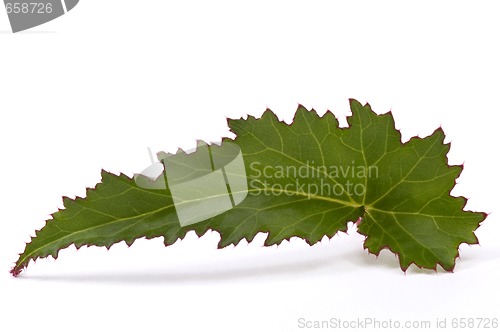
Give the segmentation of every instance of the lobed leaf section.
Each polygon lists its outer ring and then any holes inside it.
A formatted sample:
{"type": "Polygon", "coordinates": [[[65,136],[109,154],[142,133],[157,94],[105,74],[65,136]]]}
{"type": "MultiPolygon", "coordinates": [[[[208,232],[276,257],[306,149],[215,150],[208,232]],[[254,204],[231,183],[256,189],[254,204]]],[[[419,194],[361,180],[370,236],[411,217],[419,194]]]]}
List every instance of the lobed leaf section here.
{"type": "Polygon", "coordinates": [[[450,196],[450,192],[462,170],[462,166],[450,166],[446,156],[451,145],[444,143],[444,134],[441,128],[426,138],[414,137],[403,144],[391,113],[376,115],[368,104],[362,105],[355,100],[350,100],[352,116],[348,117],[348,128],[341,128],[335,116],[329,111],[320,117],[314,110],[308,111],[300,104],[290,125],[280,121],[272,111],[266,109],[261,118],[229,119],[227,124],[236,136],[235,140],[223,139],[222,146],[212,145],[212,149],[221,148],[229,142],[239,146],[244,160],[248,186],[247,198],[230,210],[204,221],[183,227],[179,223],[170,189],[143,189],[131,178],[102,171],[102,182],[88,190],[85,198],[63,199],[65,209],[57,211],[26,247],[11,272],[15,277],[33,260],[50,256],[56,258],[60,250],[73,244],[78,248],[84,245],[109,247],[124,240],[130,246],[136,239],[163,237],[165,245],[171,245],[193,230],[199,237],[212,229],[220,234],[219,248],[237,244],[244,238],[250,243],[259,232],[267,233],[265,246],[271,246],[294,237],[303,238],[310,246],[326,237],[331,238],[339,231],[345,232],[349,221],[358,221],[358,232],[366,237],[364,247],[377,256],[384,247],[397,254],[403,272],[412,264],[423,268],[436,269],[438,264],[448,271],[454,270],[459,244],[478,244],[474,232],[487,215],[483,213],[464,211],[466,198],[450,196]]]}

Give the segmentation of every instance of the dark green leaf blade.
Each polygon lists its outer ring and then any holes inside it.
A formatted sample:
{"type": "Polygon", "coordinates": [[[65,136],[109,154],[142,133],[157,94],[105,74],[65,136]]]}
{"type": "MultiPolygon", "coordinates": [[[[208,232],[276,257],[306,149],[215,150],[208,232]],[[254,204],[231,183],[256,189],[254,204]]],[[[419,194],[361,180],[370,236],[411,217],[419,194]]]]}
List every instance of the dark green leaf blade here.
{"type": "Polygon", "coordinates": [[[27,266],[30,261],[50,256],[57,258],[58,251],[73,244],[78,248],[84,245],[92,245],[110,247],[115,243],[123,241],[130,245],[138,238],[142,237],[151,238],[161,236],[166,230],[175,228],[178,224],[171,198],[167,191],[146,190],[137,186],[133,180],[124,175],[118,176],[102,171],[102,183],[98,184],[95,189],[87,189],[87,197],[73,199],[63,198],[64,208],[53,214],[52,219],[47,221],[46,224],[26,246],[25,250],[20,256],[11,272],[13,275],[17,275],[27,266]]]}
{"type": "Polygon", "coordinates": [[[478,244],[474,232],[487,215],[463,210],[466,200],[462,197],[451,197],[450,192],[462,170],[462,166],[449,166],[446,156],[451,145],[443,143],[445,137],[440,127],[431,136],[424,138],[415,137],[403,144],[389,114],[377,116],[373,113],[368,105],[362,106],[357,101],[351,101],[351,107],[358,116],[353,116],[352,128],[362,128],[361,138],[366,142],[380,142],[385,144],[372,143],[371,148],[364,148],[368,153],[367,161],[370,166],[376,166],[379,174],[377,177],[367,177],[367,190],[364,200],[365,216],[357,231],[367,237],[364,247],[377,256],[381,249],[388,248],[399,256],[401,268],[405,270],[413,263],[420,267],[435,269],[439,263],[446,270],[453,270],[458,252],[458,247],[461,243],[478,244]],[[380,126],[374,130],[377,125],[384,121],[386,117],[385,131],[380,126]],[[381,137],[374,137],[377,132],[385,132],[385,139],[381,137]]]}
{"type": "MultiPolygon", "coordinates": [[[[346,231],[348,221],[362,220],[358,231],[366,236],[365,248],[376,255],[385,247],[398,254],[402,269],[406,270],[412,262],[421,267],[434,268],[439,264],[448,270],[453,270],[460,243],[477,243],[474,231],[485,217],[482,213],[464,212],[465,199],[448,195],[462,169],[458,166],[448,166],[446,156],[450,146],[443,143],[444,135],[440,129],[428,138],[414,138],[402,145],[400,134],[395,128],[392,114],[377,115],[367,106],[351,100],[352,116],[348,118],[349,128],[340,128],[336,119],[330,111],[321,117],[313,110],[308,111],[300,105],[291,125],[282,122],[268,109],[259,120],[251,116],[246,119],[228,120],[229,127],[236,135],[234,142],[226,138],[222,144],[235,143],[241,149],[247,174],[248,195],[241,203],[226,212],[199,223],[180,227],[170,190],[150,190],[139,188],[133,180],[123,175],[117,176],[104,172],[102,182],[94,190],[89,190],[85,199],[64,200],[65,209],[55,213],[53,217],[28,245],[11,272],[16,276],[31,261],[40,257],[57,256],[58,251],[74,243],[78,247],[85,245],[109,246],[122,240],[131,245],[136,238],[164,236],[165,245],[173,244],[193,229],[199,237],[209,230],[216,230],[220,235],[219,248],[239,243],[243,238],[250,242],[260,232],[268,233],[265,245],[273,245],[294,237],[302,238],[312,245],[326,236],[330,238],[339,231],[346,231]]],[[[222,148],[213,144],[212,149],[222,148]]]]}

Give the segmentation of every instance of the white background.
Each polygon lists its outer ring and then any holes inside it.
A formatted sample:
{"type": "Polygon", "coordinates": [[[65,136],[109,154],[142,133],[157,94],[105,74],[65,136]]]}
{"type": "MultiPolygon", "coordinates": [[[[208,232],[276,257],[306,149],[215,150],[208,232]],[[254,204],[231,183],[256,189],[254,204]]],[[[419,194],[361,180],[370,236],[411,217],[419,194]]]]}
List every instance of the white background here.
{"type": "Polygon", "coordinates": [[[373,317],[380,320],[430,320],[459,317],[500,318],[500,259],[498,203],[498,132],[500,83],[499,6],[495,1],[332,1],[178,1],[82,0],[69,14],[21,34],[11,34],[6,12],[0,9],[0,137],[2,182],[0,188],[0,331],[299,331],[297,319],[319,320],[373,317]],[[61,196],[82,196],[100,180],[100,169],[132,175],[149,166],[148,145],[155,151],[194,147],[196,138],[214,142],[229,134],[225,117],[238,118],[247,114],[260,116],[267,106],[289,123],[299,103],[322,114],[328,109],[341,118],[349,114],[348,97],[370,103],[378,114],[391,110],[405,141],[414,135],[425,136],[441,125],[452,145],[448,158],[452,164],[466,163],[464,171],[452,193],[470,198],[465,209],[491,213],[477,232],[481,245],[461,246],[455,273],[425,271],[412,267],[405,274],[399,269],[397,259],[385,250],[378,259],[362,249],[363,238],[354,229],[311,247],[296,238],[278,247],[263,248],[264,234],[252,242],[217,251],[218,234],[211,233],[198,240],[192,233],[185,240],[165,249],[161,239],[139,240],[129,249],[122,242],[108,251],[102,248],[65,249],[57,260],[41,259],[16,279],[7,274],[25,243],[57,208],[63,208],[61,196]]]}

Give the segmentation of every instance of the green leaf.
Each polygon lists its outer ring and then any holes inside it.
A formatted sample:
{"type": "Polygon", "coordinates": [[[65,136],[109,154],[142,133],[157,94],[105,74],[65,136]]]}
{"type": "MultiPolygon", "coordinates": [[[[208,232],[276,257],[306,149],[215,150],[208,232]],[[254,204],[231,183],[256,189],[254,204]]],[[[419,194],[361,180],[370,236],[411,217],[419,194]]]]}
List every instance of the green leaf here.
{"type": "MultiPolygon", "coordinates": [[[[86,198],[64,199],[65,209],[57,211],[26,247],[11,272],[16,276],[34,259],[50,256],[57,257],[58,251],[73,244],[78,248],[84,245],[110,246],[124,240],[129,246],[138,238],[164,237],[165,245],[171,245],[193,229],[199,237],[209,230],[216,230],[220,235],[219,248],[239,243],[243,238],[250,242],[260,232],[268,233],[265,246],[277,244],[292,237],[300,237],[312,245],[326,236],[330,238],[340,231],[346,231],[348,221],[357,221],[359,232],[366,236],[365,248],[376,255],[385,247],[398,255],[401,267],[404,271],[413,263],[420,267],[435,269],[439,265],[448,270],[453,270],[460,243],[476,244],[475,230],[485,218],[485,213],[463,211],[467,199],[449,195],[463,167],[447,165],[448,144],[444,144],[444,133],[440,128],[427,138],[414,137],[402,145],[400,134],[395,128],[392,113],[377,115],[367,106],[351,100],[352,116],[348,118],[349,128],[340,128],[337,119],[329,112],[322,116],[301,106],[297,109],[292,125],[282,122],[268,109],[259,120],[251,116],[246,119],[228,120],[229,127],[236,135],[235,141],[224,139],[221,147],[213,144],[210,148],[214,156],[232,142],[241,149],[247,177],[248,193],[243,201],[227,211],[204,221],[181,227],[171,189],[143,189],[130,177],[102,172],[102,183],[87,191],[86,198]]],[[[199,149],[189,156],[180,150],[176,155],[188,160],[197,158],[203,152],[199,149]]],[[[164,157],[168,175],[169,162],[166,154],[158,154],[164,157]]]]}

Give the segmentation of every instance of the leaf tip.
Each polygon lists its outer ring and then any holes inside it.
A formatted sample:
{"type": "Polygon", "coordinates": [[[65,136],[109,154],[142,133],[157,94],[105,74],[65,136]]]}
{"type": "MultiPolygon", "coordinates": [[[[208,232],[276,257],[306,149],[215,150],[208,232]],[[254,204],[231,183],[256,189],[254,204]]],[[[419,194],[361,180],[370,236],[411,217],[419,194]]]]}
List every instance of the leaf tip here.
{"type": "Polygon", "coordinates": [[[11,273],[13,277],[18,277],[23,270],[25,268],[21,266],[17,266],[17,265],[13,267],[10,271],[10,273],[11,273]]]}
{"type": "MultiPolygon", "coordinates": [[[[444,145],[444,141],[446,137],[446,136],[445,132],[442,126],[440,125],[439,127],[435,129],[431,136],[437,135],[443,143],[444,145]]],[[[450,145],[450,143],[446,143],[445,145],[450,145]]]]}
{"type": "Polygon", "coordinates": [[[354,106],[357,107],[362,107],[361,103],[357,100],[353,98],[349,98],[349,103],[351,107],[351,111],[354,106]]]}

